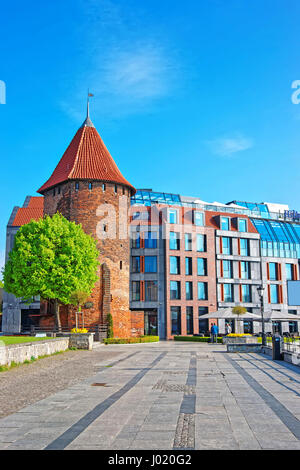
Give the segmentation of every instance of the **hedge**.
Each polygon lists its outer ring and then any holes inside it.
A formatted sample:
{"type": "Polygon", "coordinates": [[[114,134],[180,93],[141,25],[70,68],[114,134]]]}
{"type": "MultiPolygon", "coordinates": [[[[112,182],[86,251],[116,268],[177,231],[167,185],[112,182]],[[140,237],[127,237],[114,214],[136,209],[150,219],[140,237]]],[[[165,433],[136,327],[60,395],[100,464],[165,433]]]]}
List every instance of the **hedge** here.
{"type": "Polygon", "coordinates": [[[103,340],[104,344],[130,344],[139,343],[158,342],[160,337],[156,336],[152,336],[148,335],[150,336],[144,336],[133,338],[107,338],[103,340]]]}
{"type": "MultiPolygon", "coordinates": [[[[212,339],[209,337],[191,336],[174,336],[174,340],[177,341],[182,341],[199,342],[208,342],[212,339]]],[[[218,337],[217,340],[218,343],[222,343],[222,337],[218,337]]]]}

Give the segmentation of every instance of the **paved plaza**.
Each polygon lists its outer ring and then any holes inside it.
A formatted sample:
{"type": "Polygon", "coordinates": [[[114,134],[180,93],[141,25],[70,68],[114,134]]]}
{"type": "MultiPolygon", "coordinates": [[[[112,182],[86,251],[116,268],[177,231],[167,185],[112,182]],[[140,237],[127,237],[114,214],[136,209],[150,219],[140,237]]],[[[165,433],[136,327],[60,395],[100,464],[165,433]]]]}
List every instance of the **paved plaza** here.
{"type": "Polygon", "coordinates": [[[224,346],[199,343],[160,342],[151,344],[102,346],[92,353],[97,355],[98,361],[91,375],[78,383],[57,392],[12,414],[0,419],[0,449],[108,449],[112,450],[139,449],[185,450],[240,449],[300,449],[300,368],[286,363],[273,361],[267,356],[256,354],[227,354],[224,346]]]}

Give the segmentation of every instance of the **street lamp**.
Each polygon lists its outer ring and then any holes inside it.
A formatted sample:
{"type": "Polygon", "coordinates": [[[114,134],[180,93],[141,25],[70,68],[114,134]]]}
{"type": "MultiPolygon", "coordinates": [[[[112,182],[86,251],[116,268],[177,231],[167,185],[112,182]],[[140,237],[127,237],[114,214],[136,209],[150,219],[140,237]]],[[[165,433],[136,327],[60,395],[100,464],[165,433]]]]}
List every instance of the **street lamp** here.
{"type": "Polygon", "coordinates": [[[264,304],[263,300],[264,290],[265,290],[263,286],[262,285],[257,288],[257,291],[260,298],[261,308],[261,313],[262,331],[262,345],[265,346],[266,346],[266,337],[265,333],[264,314],[264,304]]]}

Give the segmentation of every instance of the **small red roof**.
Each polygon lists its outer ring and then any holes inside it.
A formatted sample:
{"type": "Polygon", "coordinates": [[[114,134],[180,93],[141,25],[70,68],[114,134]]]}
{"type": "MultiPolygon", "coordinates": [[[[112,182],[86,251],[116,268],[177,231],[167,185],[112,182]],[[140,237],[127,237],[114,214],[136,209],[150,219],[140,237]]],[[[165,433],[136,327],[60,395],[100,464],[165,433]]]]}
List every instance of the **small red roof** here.
{"type": "Polygon", "coordinates": [[[22,226],[28,223],[32,220],[37,220],[43,217],[44,199],[43,197],[31,197],[27,207],[19,208],[13,221],[12,226],[22,226]]]}
{"type": "Polygon", "coordinates": [[[48,181],[37,191],[42,194],[46,190],[68,180],[80,179],[99,180],[107,182],[111,182],[124,185],[128,187],[135,193],[135,189],[122,175],[97,131],[91,122],[88,118],[77,132],[48,181]]]}

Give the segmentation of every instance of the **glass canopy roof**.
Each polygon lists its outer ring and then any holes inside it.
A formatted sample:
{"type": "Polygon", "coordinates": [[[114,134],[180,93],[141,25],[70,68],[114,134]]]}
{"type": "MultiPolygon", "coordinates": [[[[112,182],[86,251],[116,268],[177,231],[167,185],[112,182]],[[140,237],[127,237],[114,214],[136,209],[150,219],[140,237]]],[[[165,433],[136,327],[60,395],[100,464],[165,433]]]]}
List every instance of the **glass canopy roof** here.
{"type": "Polygon", "coordinates": [[[136,194],[131,198],[131,205],[139,205],[150,206],[154,203],[158,203],[170,205],[174,204],[181,205],[180,195],[177,194],[163,193],[140,190],[137,190],[136,194]]]}

